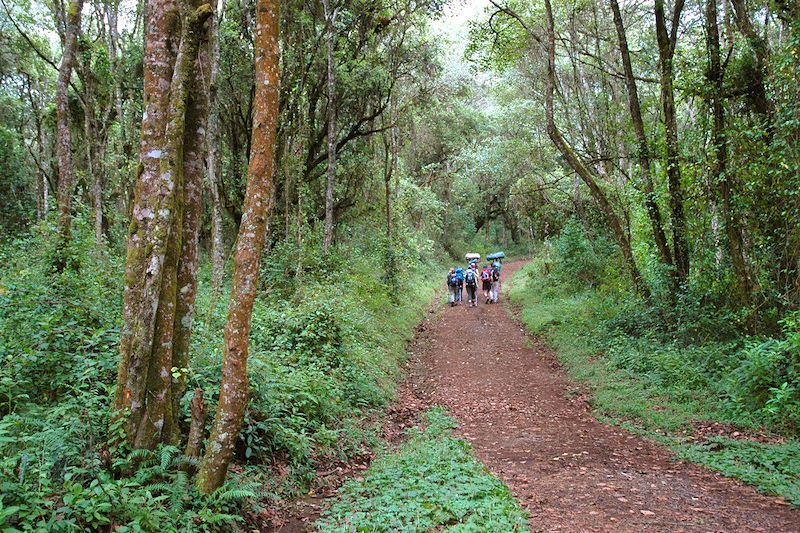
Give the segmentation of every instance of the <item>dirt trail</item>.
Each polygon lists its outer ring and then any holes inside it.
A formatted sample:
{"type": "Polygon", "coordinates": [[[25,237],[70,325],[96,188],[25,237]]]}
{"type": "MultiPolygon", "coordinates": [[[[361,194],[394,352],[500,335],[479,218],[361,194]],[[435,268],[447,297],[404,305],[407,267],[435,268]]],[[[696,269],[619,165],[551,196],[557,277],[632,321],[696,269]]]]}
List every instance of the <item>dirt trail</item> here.
{"type": "MultiPolygon", "coordinates": [[[[774,498],[758,494],[754,489],[694,465],[675,462],[668,450],[614,427],[606,426],[592,418],[585,400],[580,397],[567,398],[567,392],[575,387],[555,364],[553,354],[529,336],[509,314],[505,304],[484,306],[482,300],[477,308],[448,307],[441,318],[428,324],[426,350],[407,385],[415,390],[416,401],[444,405],[459,423],[458,436],[472,443],[479,458],[508,485],[530,515],[533,531],[726,531],[800,531],[800,514],[774,498]]],[[[506,284],[521,263],[506,263],[502,274],[506,284]]]]}

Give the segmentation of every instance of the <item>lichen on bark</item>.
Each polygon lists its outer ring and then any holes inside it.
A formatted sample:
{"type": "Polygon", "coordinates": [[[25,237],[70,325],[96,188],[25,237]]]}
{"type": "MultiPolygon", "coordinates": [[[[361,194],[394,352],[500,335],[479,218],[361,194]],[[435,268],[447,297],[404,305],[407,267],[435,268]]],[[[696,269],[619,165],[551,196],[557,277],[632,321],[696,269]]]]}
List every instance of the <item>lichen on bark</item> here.
{"type": "Polygon", "coordinates": [[[177,403],[173,402],[172,375],[174,338],[178,289],[178,275],[182,249],[185,197],[184,170],[184,143],[188,102],[194,74],[202,28],[212,10],[210,4],[194,5],[187,2],[149,0],[146,7],[145,70],[144,92],[145,96],[140,153],[140,167],[126,261],[124,319],[120,345],[121,353],[115,407],[119,413],[128,412],[126,431],[129,443],[135,447],[152,448],[160,442],[177,442],[177,403]]]}
{"type": "Polygon", "coordinates": [[[198,475],[198,490],[210,494],[224,482],[247,406],[249,387],[247,371],[248,346],[251,318],[259,272],[259,263],[266,236],[266,225],[273,195],[273,172],[279,93],[279,0],[259,0],[256,9],[255,74],[256,78],[252,138],[245,202],[234,261],[234,272],[225,337],[222,371],[222,382],[215,420],[198,475]]]}

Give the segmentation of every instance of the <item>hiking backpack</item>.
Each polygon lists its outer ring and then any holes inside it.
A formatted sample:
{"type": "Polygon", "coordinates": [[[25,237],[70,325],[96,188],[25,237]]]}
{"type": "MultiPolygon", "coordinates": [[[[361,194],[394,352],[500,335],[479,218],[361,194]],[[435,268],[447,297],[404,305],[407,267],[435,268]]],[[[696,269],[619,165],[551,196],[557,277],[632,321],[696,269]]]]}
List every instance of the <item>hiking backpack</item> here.
{"type": "Polygon", "coordinates": [[[497,268],[493,268],[491,272],[492,281],[499,281],[500,277],[500,270],[497,268]]]}
{"type": "Polygon", "coordinates": [[[481,280],[485,281],[489,281],[491,278],[491,273],[490,269],[486,268],[484,268],[481,273],[481,280]]]}
{"type": "Polygon", "coordinates": [[[470,269],[466,272],[465,277],[465,281],[466,285],[471,286],[476,286],[477,284],[476,275],[474,271],[475,270],[470,269]]]}
{"type": "Polygon", "coordinates": [[[448,286],[453,287],[457,287],[459,283],[457,274],[454,271],[453,273],[448,275],[448,286]]]}
{"type": "Polygon", "coordinates": [[[463,268],[459,267],[460,268],[456,268],[455,274],[459,282],[459,283],[463,283],[464,279],[464,272],[463,268]]]}

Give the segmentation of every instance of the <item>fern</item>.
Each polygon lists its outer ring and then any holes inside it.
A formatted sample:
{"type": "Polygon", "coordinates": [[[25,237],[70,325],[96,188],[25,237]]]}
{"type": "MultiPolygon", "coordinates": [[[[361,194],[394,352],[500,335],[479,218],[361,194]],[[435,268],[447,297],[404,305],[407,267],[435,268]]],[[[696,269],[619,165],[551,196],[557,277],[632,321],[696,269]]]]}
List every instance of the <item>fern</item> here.
{"type": "Polygon", "coordinates": [[[171,465],[173,461],[173,457],[179,454],[180,452],[176,446],[165,445],[160,450],[160,464],[162,470],[167,470],[171,465]]]}
{"type": "Polygon", "coordinates": [[[235,523],[245,521],[241,516],[223,513],[216,513],[208,510],[207,512],[201,513],[202,521],[210,525],[235,524],[235,523]]]}
{"type": "Polygon", "coordinates": [[[249,483],[238,487],[232,488],[230,483],[227,483],[215,491],[211,496],[212,500],[222,503],[237,503],[249,499],[254,499],[258,497],[258,489],[260,485],[256,483],[249,483]]]}

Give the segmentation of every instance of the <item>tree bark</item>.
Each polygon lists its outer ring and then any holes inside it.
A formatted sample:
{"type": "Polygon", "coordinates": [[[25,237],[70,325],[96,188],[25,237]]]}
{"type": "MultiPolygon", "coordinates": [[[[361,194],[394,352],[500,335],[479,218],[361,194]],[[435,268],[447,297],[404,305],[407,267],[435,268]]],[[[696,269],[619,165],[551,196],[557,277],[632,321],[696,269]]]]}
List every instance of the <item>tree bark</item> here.
{"type": "Polygon", "coordinates": [[[323,0],[324,10],[326,21],[327,71],[328,102],[327,107],[327,142],[328,146],[327,163],[327,180],[325,200],[325,213],[323,251],[328,254],[333,241],[334,213],[334,197],[336,177],[336,136],[336,107],[337,103],[335,62],[334,53],[334,26],[337,10],[332,8],[329,0],[323,0]]]}
{"type": "MultiPolygon", "coordinates": [[[[207,148],[208,144],[206,136],[209,112],[209,82],[207,68],[210,53],[208,37],[212,27],[209,23],[201,33],[198,52],[192,72],[191,93],[187,101],[185,131],[183,143],[183,203],[182,224],[177,273],[176,313],[173,324],[172,353],[172,367],[179,370],[173,375],[171,396],[173,404],[171,426],[166,427],[168,440],[175,443],[179,440],[178,417],[180,402],[186,391],[186,371],[188,367],[191,336],[197,290],[198,249],[202,212],[202,194],[206,173],[207,148]]],[[[193,0],[193,7],[199,7],[198,3],[204,0],[193,0]]]]}
{"type": "MultiPolygon", "coordinates": [[[[74,167],[73,163],[68,90],[77,52],[77,39],[80,32],[83,0],[71,0],[65,18],[64,47],[57,81],[56,102],[57,130],[57,154],[59,170],[58,193],[60,246],[62,250],[69,243],[71,228],[72,193],[74,178],[74,167]]],[[[55,261],[55,268],[60,271],[66,266],[65,259],[62,252],[58,252],[55,261]]]]}
{"type": "Polygon", "coordinates": [[[83,100],[85,105],[84,110],[84,137],[83,141],[85,145],[87,174],[92,186],[92,192],[91,196],[94,215],[95,242],[97,246],[102,245],[103,239],[103,174],[99,166],[99,162],[102,158],[98,152],[102,151],[102,145],[106,139],[99,140],[97,134],[97,118],[95,93],[96,87],[94,74],[85,65],[77,69],[82,82],[84,91],[83,100]]]}
{"type": "Polygon", "coordinates": [[[243,420],[248,400],[249,387],[247,369],[248,347],[251,319],[258,281],[260,259],[266,238],[266,225],[272,205],[274,150],[279,112],[279,0],[259,0],[256,8],[255,71],[256,89],[254,104],[252,139],[244,210],[239,232],[234,264],[234,271],[225,337],[220,396],[214,423],[198,475],[197,483],[199,491],[208,495],[223,484],[243,420]]]}
{"type": "Polygon", "coordinates": [[[664,116],[666,155],[666,167],[670,200],[670,210],[672,222],[674,263],[677,279],[681,284],[688,279],[690,265],[687,238],[687,231],[683,201],[683,191],[681,182],[680,159],[680,147],[678,141],[677,112],[675,107],[673,83],[673,60],[680,17],[685,0],[676,0],[669,34],[667,30],[663,0],[655,0],[656,34],[659,52],[661,97],[664,116]]]}
{"type": "Polygon", "coordinates": [[[220,134],[218,100],[218,89],[220,54],[219,31],[219,24],[224,12],[224,3],[211,20],[210,39],[211,54],[210,59],[209,100],[208,135],[208,158],[207,162],[208,176],[208,185],[211,201],[211,234],[212,284],[212,290],[218,294],[222,286],[224,265],[224,248],[222,228],[222,216],[218,181],[221,175],[220,140],[220,134]]]}
{"type": "Polygon", "coordinates": [[[617,0],[610,0],[624,71],[625,79],[628,95],[628,105],[637,141],[637,157],[644,187],[644,197],[646,210],[650,220],[656,246],[662,263],[668,266],[673,267],[673,260],[664,229],[660,209],[657,202],[651,174],[649,145],[644,126],[636,82],[633,71],[625,29],[617,0]]]}
{"type": "Polygon", "coordinates": [[[547,132],[552,141],[570,167],[577,173],[587,186],[601,211],[604,215],[623,253],[624,259],[636,291],[645,298],[650,298],[650,292],[641,275],[635,261],[630,241],[619,218],[613,209],[605,194],[599,186],[596,178],[590,169],[579,157],[563,136],[557,126],[554,119],[554,95],[556,79],[555,62],[555,33],[553,16],[550,0],[545,0],[547,27],[546,43],[548,55],[548,62],[545,101],[546,109],[547,132]]]}
{"type": "Polygon", "coordinates": [[[140,168],[129,235],[125,277],[123,324],[120,343],[121,358],[115,402],[116,411],[127,413],[126,431],[130,445],[137,448],[151,448],[160,442],[170,442],[174,436],[175,416],[171,395],[172,389],[173,346],[178,286],[178,267],[185,209],[184,152],[188,100],[200,37],[200,29],[212,11],[210,5],[204,4],[195,10],[191,6],[168,0],[149,0],[146,9],[144,104],[140,153],[140,168]]]}
{"type": "Polygon", "coordinates": [[[200,454],[205,423],[206,406],[204,401],[202,389],[196,389],[193,397],[190,403],[191,423],[184,455],[191,458],[199,458],[200,454]]]}
{"type": "Polygon", "coordinates": [[[740,300],[743,307],[748,309],[752,304],[752,295],[754,288],[744,252],[743,231],[733,199],[733,183],[727,167],[728,143],[725,131],[725,116],[723,98],[724,73],[720,57],[720,43],[717,16],[717,0],[706,0],[705,15],[707,47],[709,55],[709,64],[707,75],[710,88],[711,109],[713,114],[712,131],[712,140],[714,151],[714,163],[712,169],[712,183],[718,184],[721,194],[726,233],[730,255],[737,281],[740,300]]]}
{"type": "Polygon", "coordinates": [[[734,18],[737,27],[747,40],[755,56],[756,62],[754,75],[751,80],[750,93],[754,109],[764,119],[767,129],[771,129],[773,109],[765,88],[765,80],[768,75],[769,48],[765,41],[754,28],[750,15],[747,10],[744,0],[730,0],[734,10],[734,18]]]}

